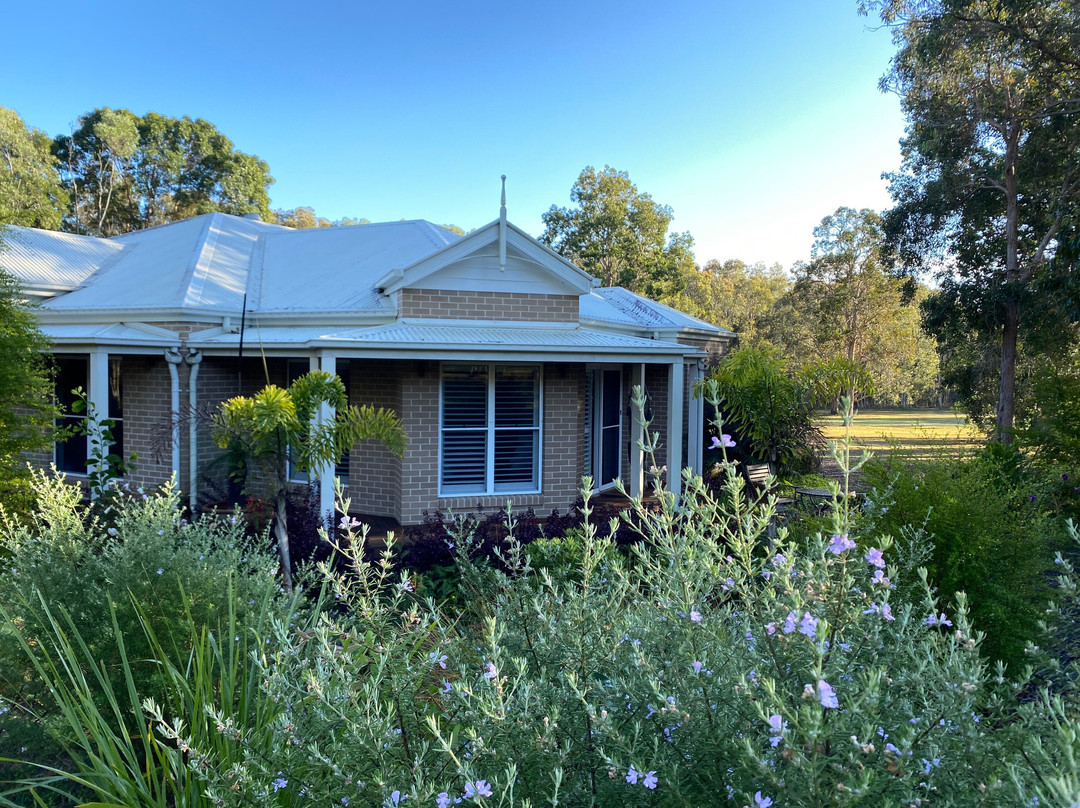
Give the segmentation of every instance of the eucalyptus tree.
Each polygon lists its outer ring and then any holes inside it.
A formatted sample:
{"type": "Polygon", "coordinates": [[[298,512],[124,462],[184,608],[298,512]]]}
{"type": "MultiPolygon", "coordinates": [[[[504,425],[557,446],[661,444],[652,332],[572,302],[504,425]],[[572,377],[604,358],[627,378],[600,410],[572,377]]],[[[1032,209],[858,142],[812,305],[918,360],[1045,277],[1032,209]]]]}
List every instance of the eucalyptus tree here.
{"type": "Polygon", "coordinates": [[[64,185],[72,197],[66,227],[82,234],[109,236],[215,211],[234,214],[258,213],[266,221],[272,220],[267,189],[273,181],[266,163],[254,156],[237,151],[232,142],[209,121],[187,117],[174,118],[151,112],[139,117],[128,110],[103,107],[84,115],[73,133],[55,138],[52,149],[58,160],[64,185]]]}
{"type": "Polygon", "coordinates": [[[22,118],[13,110],[0,106],[0,224],[10,224],[54,230],[59,229],[69,197],[61,185],[54,158],[50,152],[51,138],[40,130],[27,127],[22,118]]]}
{"type": "Polygon", "coordinates": [[[860,3],[861,12],[874,11],[891,28],[898,51],[881,86],[899,94],[909,125],[903,144],[903,169],[890,177],[895,206],[886,216],[886,230],[902,264],[910,270],[933,268],[941,288],[926,305],[928,325],[941,335],[975,333],[1000,345],[995,436],[1011,443],[1016,411],[1017,361],[1021,339],[1052,340],[1064,315],[1058,295],[1050,294],[1056,272],[1075,276],[1075,266],[1053,263],[1059,245],[1073,241],[1079,221],[1071,213],[1080,199],[1080,10],[1073,1],[1039,2],[1032,0],[884,0],[860,3]]]}
{"type": "Polygon", "coordinates": [[[694,270],[692,249],[693,241],[689,233],[668,233],[673,214],[670,207],[656,202],[648,193],[640,192],[627,173],[608,166],[599,171],[590,166],[582,171],[571,190],[571,199],[577,206],[562,208],[553,205],[542,217],[545,229],[539,240],[600,279],[605,286],[622,286],[655,299],[676,294],[686,285],[686,274],[694,270]]]}

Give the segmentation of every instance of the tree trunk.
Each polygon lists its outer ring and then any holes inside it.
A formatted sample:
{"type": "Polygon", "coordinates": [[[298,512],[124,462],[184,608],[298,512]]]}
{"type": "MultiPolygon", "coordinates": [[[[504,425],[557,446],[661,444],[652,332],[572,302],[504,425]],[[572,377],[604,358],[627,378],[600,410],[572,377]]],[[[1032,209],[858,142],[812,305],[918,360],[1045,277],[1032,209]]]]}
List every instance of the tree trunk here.
{"type": "MultiPolygon", "coordinates": [[[[1019,325],[1019,302],[1015,292],[1011,290],[1005,305],[1005,319],[1002,331],[1002,349],[999,386],[999,398],[995,428],[995,439],[1004,444],[1012,444],[1014,437],[1017,344],[1019,325]]],[[[1006,202],[1006,247],[1005,278],[1007,287],[1020,281],[1019,251],[1019,239],[1018,168],[1018,151],[1020,128],[1017,126],[1005,132],[1006,146],[1004,179],[1006,202]]]]}
{"type": "Polygon", "coordinates": [[[1017,342],[1019,326],[1019,306],[1015,298],[1006,302],[1005,321],[1002,332],[1002,350],[999,395],[995,429],[995,439],[1004,444],[1012,444],[1014,437],[1016,372],[1017,352],[1017,342]]]}
{"type": "Polygon", "coordinates": [[[287,592],[291,594],[293,590],[291,574],[291,559],[289,547],[289,539],[287,529],[286,504],[286,489],[282,488],[277,492],[274,521],[274,534],[277,539],[282,565],[283,580],[287,592]]]}

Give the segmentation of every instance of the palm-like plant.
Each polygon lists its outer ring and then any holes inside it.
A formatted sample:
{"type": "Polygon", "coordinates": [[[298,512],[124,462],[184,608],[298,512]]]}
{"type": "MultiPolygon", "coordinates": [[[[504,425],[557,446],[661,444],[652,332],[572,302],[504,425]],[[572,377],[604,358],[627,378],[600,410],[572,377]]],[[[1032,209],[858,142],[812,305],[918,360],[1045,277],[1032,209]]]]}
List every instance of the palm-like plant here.
{"type": "Polygon", "coordinates": [[[286,504],[291,465],[301,471],[320,470],[335,462],[359,440],[372,438],[381,441],[399,458],[404,452],[408,439],[395,412],[369,406],[349,406],[344,384],[335,374],[316,370],[298,378],[286,389],[270,384],[251,397],[240,396],[224,401],[214,417],[213,439],[221,449],[241,446],[250,459],[265,466],[272,486],[275,510],[273,528],[280,552],[286,589],[291,591],[292,586],[286,504]],[[316,418],[324,404],[334,408],[334,417],[326,419],[316,418]]]}

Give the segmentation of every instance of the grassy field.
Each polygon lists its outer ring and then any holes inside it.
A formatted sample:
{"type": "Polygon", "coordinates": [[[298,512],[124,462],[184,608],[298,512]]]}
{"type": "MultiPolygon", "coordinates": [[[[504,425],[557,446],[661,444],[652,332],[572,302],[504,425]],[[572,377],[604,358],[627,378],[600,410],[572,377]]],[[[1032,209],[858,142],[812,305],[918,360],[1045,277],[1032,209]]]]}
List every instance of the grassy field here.
{"type": "MultiPolygon", "coordinates": [[[[853,446],[878,453],[899,453],[912,458],[924,458],[940,452],[962,452],[975,447],[981,442],[981,436],[975,428],[967,423],[965,417],[950,410],[936,409],[884,410],[859,410],[852,423],[853,446]]],[[[840,417],[823,414],[816,419],[827,440],[837,440],[843,437],[844,430],[840,417]]]]}

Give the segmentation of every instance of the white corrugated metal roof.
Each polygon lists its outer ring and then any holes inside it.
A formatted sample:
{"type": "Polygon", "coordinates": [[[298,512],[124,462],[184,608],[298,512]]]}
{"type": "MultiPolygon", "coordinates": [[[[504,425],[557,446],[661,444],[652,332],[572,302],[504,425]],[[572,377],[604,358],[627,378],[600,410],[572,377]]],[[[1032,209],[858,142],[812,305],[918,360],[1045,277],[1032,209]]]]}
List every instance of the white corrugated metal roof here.
{"type": "Polygon", "coordinates": [[[5,226],[2,233],[3,245],[0,249],[0,266],[12,273],[29,289],[42,288],[58,290],[74,289],[93,273],[124,251],[124,245],[113,241],[65,233],[14,226],[5,226]]]}
{"type": "Polygon", "coordinates": [[[286,230],[278,226],[234,216],[212,213],[164,226],[137,231],[107,241],[125,247],[123,254],[112,263],[89,277],[79,289],[44,303],[44,308],[52,310],[74,310],[212,308],[239,310],[246,287],[249,268],[258,238],[266,233],[286,230]]]}
{"type": "Polygon", "coordinates": [[[177,334],[158,333],[161,329],[134,326],[124,323],[102,325],[87,324],[69,325],[43,324],[39,328],[47,338],[58,345],[74,343],[91,343],[122,344],[144,346],[172,346],[181,343],[177,334]]]}
{"type": "MultiPolygon", "coordinates": [[[[664,354],[693,352],[692,348],[675,343],[577,327],[569,328],[520,327],[503,323],[464,326],[451,324],[415,323],[401,321],[390,324],[362,329],[335,330],[306,326],[291,327],[279,326],[265,328],[248,327],[243,342],[253,350],[259,345],[279,347],[288,345],[315,346],[319,343],[425,350],[467,348],[564,352],[569,351],[628,351],[664,354]]],[[[239,345],[239,334],[229,333],[191,341],[205,347],[239,345]]]]}
{"type": "Polygon", "coordinates": [[[580,317],[634,325],[648,329],[690,328],[716,332],[725,335],[734,335],[732,332],[620,287],[604,287],[593,290],[592,294],[581,297],[580,317]]]}
{"type": "Polygon", "coordinates": [[[257,311],[352,310],[381,310],[388,305],[375,291],[376,282],[389,271],[406,267],[462,238],[452,232],[425,221],[408,221],[284,232],[268,236],[263,242],[261,259],[255,263],[249,288],[249,307],[257,311]]]}

